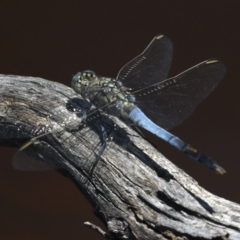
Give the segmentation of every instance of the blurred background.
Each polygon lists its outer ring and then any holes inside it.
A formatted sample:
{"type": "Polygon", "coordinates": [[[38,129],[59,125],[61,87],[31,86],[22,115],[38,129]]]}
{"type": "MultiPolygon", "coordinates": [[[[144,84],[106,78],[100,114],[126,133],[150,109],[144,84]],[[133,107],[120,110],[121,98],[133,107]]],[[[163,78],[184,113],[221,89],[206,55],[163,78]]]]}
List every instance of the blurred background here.
{"type": "MultiPolygon", "coordinates": [[[[211,156],[228,171],[224,176],[217,175],[184,155],[150,134],[146,134],[147,138],[169,159],[199,182],[202,187],[219,196],[235,202],[240,203],[240,194],[239,190],[240,178],[239,172],[240,166],[240,126],[240,81],[239,77],[240,35],[240,2],[230,0],[226,1],[188,0],[177,1],[149,0],[114,1],[110,0],[66,1],[24,1],[0,1],[0,73],[40,77],[65,84],[70,86],[72,75],[81,70],[90,69],[103,76],[115,77],[121,67],[144,50],[153,37],[158,34],[165,34],[172,40],[174,47],[174,52],[171,70],[169,75],[173,76],[206,59],[216,57],[222,60],[227,65],[227,73],[224,79],[209,97],[201,103],[194,113],[183,124],[171,130],[174,134],[211,156]]],[[[97,234],[83,225],[83,221],[90,221],[98,225],[103,226],[101,222],[94,216],[92,207],[71,181],[54,171],[42,172],[18,172],[11,167],[11,160],[17,149],[0,148],[0,239],[45,239],[103,239],[97,234]]]]}

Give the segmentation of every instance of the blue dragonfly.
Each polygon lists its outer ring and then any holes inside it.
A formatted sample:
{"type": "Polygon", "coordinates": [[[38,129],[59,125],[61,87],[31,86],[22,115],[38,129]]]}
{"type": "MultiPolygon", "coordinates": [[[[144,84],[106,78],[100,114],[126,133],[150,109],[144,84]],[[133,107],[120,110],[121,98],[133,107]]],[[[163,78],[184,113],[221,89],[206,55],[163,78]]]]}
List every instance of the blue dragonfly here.
{"type": "Polygon", "coordinates": [[[154,38],[143,52],[124,66],[119,72],[116,78],[98,77],[93,71],[87,70],[76,74],[72,80],[72,88],[78,93],[88,100],[98,108],[110,114],[117,115],[129,120],[137,126],[147,130],[197,161],[220,174],[224,174],[225,170],[221,167],[211,158],[174,135],[167,130],[179,124],[187,118],[194,110],[199,103],[213,90],[223,77],[226,71],[225,65],[220,61],[216,59],[212,59],[204,61],[171,78],[167,78],[171,62],[173,49],[171,41],[163,35],[159,35],[154,38]]]}
{"type": "MultiPolygon", "coordinates": [[[[220,166],[211,158],[182,140],[168,131],[182,122],[191,114],[199,103],[213,90],[223,77],[226,71],[225,65],[220,61],[216,59],[207,60],[200,63],[171,78],[167,78],[171,62],[173,49],[171,41],[165,35],[159,35],[154,38],[143,52],[121,68],[116,78],[100,77],[90,70],[79,72],[73,77],[71,85],[74,90],[96,107],[96,110],[86,116],[86,120],[90,119],[94,114],[100,110],[105,112],[122,118],[150,132],[202,164],[220,174],[224,174],[225,170],[220,166]]],[[[47,132],[32,139],[21,147],[18,152],[21,152],[38,139],[50,133],[47,132]]],[[[13,165],[19,166],[24,162],[15,157],[13,165]]]]}

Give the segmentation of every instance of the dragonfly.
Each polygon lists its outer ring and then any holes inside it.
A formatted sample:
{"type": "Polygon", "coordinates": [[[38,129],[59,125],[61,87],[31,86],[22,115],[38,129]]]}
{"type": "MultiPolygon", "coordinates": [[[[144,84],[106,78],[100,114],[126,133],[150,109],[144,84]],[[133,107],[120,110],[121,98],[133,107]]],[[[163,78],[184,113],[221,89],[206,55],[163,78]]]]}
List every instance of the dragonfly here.
{"type": "MultiPolygon", "coordinates": [[[[99,110],[126,120],[138,127],[145,129],[200,163],[220,174],[224,174],[225,170],[220,166],[210,157],[179,138],[168,131],[170,129],[178,125],[188,118],[202,100],[206,98],[222,79],[225,75],[226,69],[225,65],[217,59],[210,59],[202,62],[190,68],[171,78],[167,78],[171,63],[173,50],[172,42],[165,35],[157,35],[142,53],[129,62],[121,68],[116,78],[104,77],[100,77],[90,70],[79,72],[72,77],[71,87],[85,99],[87,100],[99,110]]],[[[31,140],[20,148],[21,152],[35,141],[31,140]]],[[[88,118],[96,112],[94,111],[85,117],[88,118]]],[[[41,137],[49,133],[44,133],[41,137]]]]}

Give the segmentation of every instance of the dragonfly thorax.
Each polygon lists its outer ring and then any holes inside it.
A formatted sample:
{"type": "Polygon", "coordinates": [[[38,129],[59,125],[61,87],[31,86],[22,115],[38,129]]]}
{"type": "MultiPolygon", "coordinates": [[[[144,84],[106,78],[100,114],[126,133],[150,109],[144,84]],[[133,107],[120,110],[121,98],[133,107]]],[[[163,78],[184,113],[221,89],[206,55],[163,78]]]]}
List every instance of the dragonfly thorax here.
{"type": "Polygon", "coordinates": [[[131,94],[129,89],[123,86],[122,82],[114,78],[98,77],[93,71],[87,70],[88,71],[79,72],[73,77],[71,87],[78,93],[82,95],[82,97],[89,99],[91,103],[98,107],[115,115],[121,115],[126,117],[129,111],[130,111],[135,107],[134,103],[136,98],[131,94]]]}

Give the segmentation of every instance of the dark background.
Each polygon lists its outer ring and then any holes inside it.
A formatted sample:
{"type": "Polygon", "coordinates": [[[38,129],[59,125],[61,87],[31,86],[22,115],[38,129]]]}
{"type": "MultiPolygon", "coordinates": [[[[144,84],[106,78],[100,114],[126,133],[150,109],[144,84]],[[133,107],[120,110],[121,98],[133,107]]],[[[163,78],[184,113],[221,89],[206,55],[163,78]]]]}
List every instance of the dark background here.
{"type": "MultiPolygon", "coordinates": [[[[177,165],[198,181],[200,185],[209,191],[221,197],[240,203],[240,193],[239,189],[240,179],[239,173],[240,165],[239,153],[240,91],[240,26],[239,1],[221,1],[197,0],[179,1],[147,0],[118,1],[106,0],[98,1],[21,1],[17,4],[9,1],[0,1],[0,73],[40,77],[70,85],[72,75],[81,70],[90,69],[104,76],[114,77],[123,65],[137,55],[141,53],[155,35],[161,33],[166,35],[173,41],[174,53],[170,75],[172,76],[208,58],[216,57],[222,60],[227,66],[227,73],[224,79],[209,97],[201,103],[192,116],[182,124],[172,130],[172,132],[216,159],[227,171],[227,175],[221,176],[215,174],[149,134],[145,135],[158,147],[161,152],[177,165]]],[[[100,221],[94,216],[92,208],[73,183],[54,171],[46,172],[19,172],[12,169],[11,161],[16,149],[1,148],[0,157],[1,161],[0,174],[0,239],[102,239],[99,235],[82,225],[85,220],[101,225],[100,221]]]]}

